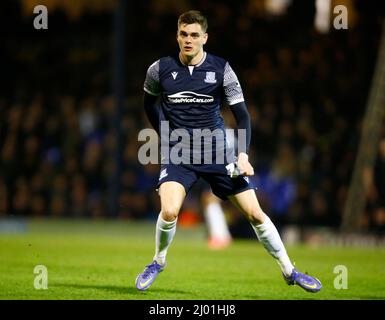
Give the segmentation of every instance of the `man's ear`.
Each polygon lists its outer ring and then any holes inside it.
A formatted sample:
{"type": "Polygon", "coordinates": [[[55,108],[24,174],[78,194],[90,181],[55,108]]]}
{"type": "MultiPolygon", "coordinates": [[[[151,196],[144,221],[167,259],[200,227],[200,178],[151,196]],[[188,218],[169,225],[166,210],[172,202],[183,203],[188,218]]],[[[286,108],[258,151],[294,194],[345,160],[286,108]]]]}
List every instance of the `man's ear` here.
{"type": "Polygon", "coordinates": [[[204,43],[202,44],[206,44],[206,43],[208,39],[208,33],[204,33],[203,38],[204,36],[204,43]]]}

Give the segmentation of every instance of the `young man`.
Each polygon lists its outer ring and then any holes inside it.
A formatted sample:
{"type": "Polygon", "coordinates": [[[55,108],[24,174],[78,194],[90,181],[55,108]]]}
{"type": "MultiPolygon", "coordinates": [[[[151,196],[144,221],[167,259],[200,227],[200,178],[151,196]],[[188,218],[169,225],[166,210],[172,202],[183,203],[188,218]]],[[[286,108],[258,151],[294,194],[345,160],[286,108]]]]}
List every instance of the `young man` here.
{"type": "Polygon", "coordinates": [[[146,290],[166,266],[166,255],[175,233],[178,214],[187,193],[194,183],[201,177],[209,183],[214,194],[224,200],[230,200],[246,216],[266,250],[271,254],[280,266],[285,281],[290,285],[298,285],[308,292],[318,292],[322,286],[319,280],[296,270],[292,264],[275,226],[259,205],[254,189],[248,178],[254,174],[253,168],[249,162],[247,154],[251,136],[250,119],[244,100],[242,90],[236,75],[226,60],[204,52],[203,47],[208,39],[206,18],[199,11],[188,11],[180,16],[178,20],[177,40],[180,50],[179,55],[161,58],[149,67],[144,84],[144,107],[150,122],[161,136],[161,146],[162,162],[158,186],[161,205],[161,209],[156,226],[156,248],[153,260],[136,279],[136,287],[140,290],[146,290]],[[217,151],[226,145],[220,142],[212,143],[209,161],[206,157],[206,148],[203,155],[195,155],[196,147],[182,163],[174,161],[176,156],[171,147],[181,147],[180,151],[191,151],[191,142],[183,143],[168,134],[174,130],[184,129],[194,143],[194,129],[210,129],[212,139],[219,130],[224,131],[224,122],[219,110],[223,96],[229,105],[235,117],[239,129],[244,129],[246,133],[246,142],[244,147],[239,146],[235,165],[239,174],[234,176],[227,168],[235,166],[228,159],[223,163],[217,151]],[[160,108],[157,107],[157,99],[160,95],[160,108]],[[203,163],[198,161],[204,159],[203,163]]]}

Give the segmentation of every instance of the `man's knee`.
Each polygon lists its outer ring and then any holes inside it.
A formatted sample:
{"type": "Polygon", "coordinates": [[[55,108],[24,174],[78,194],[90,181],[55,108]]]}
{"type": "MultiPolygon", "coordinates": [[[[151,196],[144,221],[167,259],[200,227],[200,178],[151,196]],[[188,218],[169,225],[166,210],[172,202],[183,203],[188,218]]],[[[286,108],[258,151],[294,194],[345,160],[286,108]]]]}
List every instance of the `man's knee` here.
{"type": "Polygon", "coordinates": [[[177,217],[179,213],[180,209],[179,207],[170,203],[168,204],[162,205],[161,214],[162,212],[162,219],[169,222],[174,221],[177,217]]]}
{"type": "Polygon", "coordinates": [[[162,219],[169,222],[174,221],[177,217],[181,208],[183,201],[185,197],[185,191],[183,186],[179,183],[171,181],[172,182],[166,182],[161,185],[159,193],[161,201],[161,205],[162,219]]]}
{"type": "Polygon", "coordinates": [[[257,208],[250,208],[250,210],[246,213],[247,215],[248,220],[254,225],[257,225],[262,224],[265,220],[265,214],[260,207],[255,207],[257,208]]]}

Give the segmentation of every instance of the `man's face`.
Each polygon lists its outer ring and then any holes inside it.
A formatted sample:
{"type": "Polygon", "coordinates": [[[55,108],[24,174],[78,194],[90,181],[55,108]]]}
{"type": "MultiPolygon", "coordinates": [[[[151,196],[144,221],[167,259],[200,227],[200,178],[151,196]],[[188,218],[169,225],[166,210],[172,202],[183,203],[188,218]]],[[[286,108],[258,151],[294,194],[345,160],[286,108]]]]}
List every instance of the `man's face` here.
{"type": "Polygon", "coordinates": [[[208,35],[202,30],[201,26],[197,23],[191,24],[180,24],[177,33],[177,39],[181,53],[186,56],[193,58],[202,50],[203,46],[207,41],[208,35]]]}

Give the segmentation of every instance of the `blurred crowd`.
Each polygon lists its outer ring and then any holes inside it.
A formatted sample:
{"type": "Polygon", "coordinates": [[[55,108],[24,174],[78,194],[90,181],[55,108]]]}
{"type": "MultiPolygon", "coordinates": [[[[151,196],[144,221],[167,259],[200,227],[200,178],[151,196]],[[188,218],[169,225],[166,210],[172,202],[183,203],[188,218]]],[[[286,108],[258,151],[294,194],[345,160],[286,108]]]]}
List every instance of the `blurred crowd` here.
{"type": "MultiPolygon", "coordinates": [[[[121,171],[118,191],[119,217],[135,219],[153,218],[160,209],[155,188],[159,173],[157,165],[142,166],[137,159],[139,130],[150,126],[145,118],[141,102],[142,86],[147,67],[159,57],[176,52],[175,30],[178,10],[183,10],[188,1],[181,1],[179,6],[163,7],[150,2],[134,4],[127,23],[127,74],[126,97],[120,120],[119,140],[113,128],[114,100],[111,93],[112,13],[85,14],[73,22],[61,10],[50,13],[50,31],[40,38],[34,34],[13,30],[5,41],[3,54],[10,62],[4,69],[8,79],[1,90],[0,103],[0,215],[100,217],[109,217],[112,174],[117,164],[121,171]],[[120,150],[120,159],[115,159],[116,147],[120,150]],[[145,15],[133,14],[140,9],[145,15]]],[[[209,39],[206,50],[229,60],[241,82],[252,121],[252,135],[251,158],[256,170],[254,180],[262,206],[279,224],[296,223],[303,225],[339,226],[353,169],[367,99],[376,59],[381,21],[374,11],[364,7],[352,29],[320,34],[315,31],[311,19],[292,11],[280,18],[264,16],[247,1],[240,1],[236,8],[225,1],[190,1],[209,16],[209,39]]],[[[375,167],[371,174],[368,203],[362,224],[367,230],[385,232],[385,129],[384,125],[375,167]]],[[[13,8],[11,18],[25,27],[28,22],[13,8]]],[[[228,126],[235,126],[231,113],[224,106],[223,115],[228,126]]],[[[190,195],[195,202],[199,200],[199,188],[190,195]]],[[[232,221],[235,225],[238,216],[235,212],[232,221]]]]}

